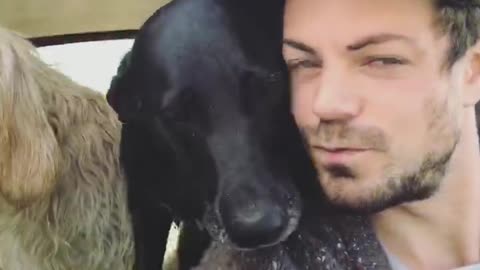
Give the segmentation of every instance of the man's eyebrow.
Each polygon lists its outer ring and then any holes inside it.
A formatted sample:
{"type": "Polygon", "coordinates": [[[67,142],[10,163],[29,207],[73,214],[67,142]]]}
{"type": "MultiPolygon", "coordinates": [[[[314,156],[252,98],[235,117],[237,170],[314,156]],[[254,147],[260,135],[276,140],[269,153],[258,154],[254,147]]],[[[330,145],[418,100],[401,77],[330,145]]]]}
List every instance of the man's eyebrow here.
{"type": "Polygon", "coordinates": [[[391,41],[403,41],[411,44],[412,45],[416,45],[415,41],[409,37],[402,35],[398,34],[386,33],[381,33],[379,34],[371,35],[360,39],[352,44],[348,45],[347,48],[348,50],[353,51],[359,50],[367,46],[371,45],[375,45],[391,41]]]}
{"type": "Polygon", "coordinates": [[[284,39],[283,42],[283,44],[293,48],[307,53],[312,55],[316,55],[316,50],[311,47],[301,42],[290,39],[284,39]]]}
{"type": "MultiPolygon", "coordinates": [[[[402,41],[410,44],[416,46],[416,42],[410,37],[398,34],[386,33],[376,34],[367,36],[353,43],[354,44],[347,45],[347,50],[356,51],[364,48],[371,45],[375,45],[391,41],[402,41]]],[[[302,42],[286,38],[283,40],[283,44],[293,48],[304,52],[313,55],[317,54],[316,50],[302,42]]]]}

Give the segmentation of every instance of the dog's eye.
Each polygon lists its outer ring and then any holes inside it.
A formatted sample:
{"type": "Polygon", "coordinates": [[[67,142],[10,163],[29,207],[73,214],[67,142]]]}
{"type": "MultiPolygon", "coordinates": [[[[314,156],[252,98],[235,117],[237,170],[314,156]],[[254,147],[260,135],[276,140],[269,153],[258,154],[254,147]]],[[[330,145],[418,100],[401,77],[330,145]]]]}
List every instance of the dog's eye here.
{"type": "Polygon", "coordinates": [[[181,92],[171,99],[162,111],[161,114],[166,118],[173,124],[194,125],[198,120],[200,113],[200,109],[199,105],[197,101],[192,94],[192,92],[187,90],[181,90],[181,92]]]}
{"type": "Polygon", "coordinates": [[[251,71],[247,71],[242,74],[241,81],[240,83],[243,91],[254,91],[254,95],[259,97],[265,94],[271,86],[277,82],[279,78],[279,74],[274,72],[270,72],[258,71],[259,72],[251,71]]]}
{"type": "Polygon", "coordinates": [[[246,112],[257,115],[260,114],[268,114],[267,112],[272,110],[277,105],[279,101],[284,95],[283,91],[287,91],[285,80],[281,71],[275,71],[256,70],[252,71],[249,71],[242,74],[240,85],[241,85],[241,95],[246,112]]]}
{"type": "Polygon", "coordinates": [[[282,77],[282,73],[280,72],[272,72],[267,74],[267,81],[270,83],[277,83],[281,81],[282,77]]]}
{"type": "Polygon", "coordinates": [[[170,120],[179,123],[189,123],[191,119],[192,114],[186,103],[180,102],[175,102],[178,104],[171,104],[173,105],[167,107],[163,112],[166,117],[170,120]]]}

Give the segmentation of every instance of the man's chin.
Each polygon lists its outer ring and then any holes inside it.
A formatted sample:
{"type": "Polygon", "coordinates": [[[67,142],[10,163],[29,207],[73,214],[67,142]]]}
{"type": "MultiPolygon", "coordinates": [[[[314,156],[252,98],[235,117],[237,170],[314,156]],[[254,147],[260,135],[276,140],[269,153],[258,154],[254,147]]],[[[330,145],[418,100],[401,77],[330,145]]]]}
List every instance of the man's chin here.
{"type": "Polygon", "coordinates": [[[330,199],[329,203],[334,213],[344,215],[371,215],[382,211],[388,208],[396,206],[401,203],[397,203],[374,201],[350,200],[336,198],[334,199],[330,199]]]}
{"type": "Polygon", "coordinates": [[[363,185],[360,179],[356,178],[348,178],[330,177],[328,178],[324,177],[322,185],[326,196],[328,206],[333,210],[332,213],[348,214],[349,215],[368,215],[373,214],[394,206],[399,202],[392,202],[387,196],[380,196],[377,194],[385,194],[382,188],[376,187],[371,187],[369,188],[363,185]]]}
{"type": "Polygon", "coordinates": [[[424,186],[414,190],[400,190],[396,193],[388,194],[383,194],[382,196],[374,195],[380,193],[373,193],[369,196],[363,195],[362,197],[352,198],[352,196],[343,195],[343,197],[339,196],[328,196],[330,205],[334,213],[349,215],[372,215],[400,205],[430,198],[437,190],[437,188],[432,186],[424,186]]]}
{"type": "Polygon", "coordinates": [[[358,202],[352,203],[354,202],[338,201],[331,201],[331,206],[333,207],[333,211],[338,214],[345,215],[372,215],[383,211],[389,208],[394,207],[402,203],[391,203],[369,202],[358,202]]]}

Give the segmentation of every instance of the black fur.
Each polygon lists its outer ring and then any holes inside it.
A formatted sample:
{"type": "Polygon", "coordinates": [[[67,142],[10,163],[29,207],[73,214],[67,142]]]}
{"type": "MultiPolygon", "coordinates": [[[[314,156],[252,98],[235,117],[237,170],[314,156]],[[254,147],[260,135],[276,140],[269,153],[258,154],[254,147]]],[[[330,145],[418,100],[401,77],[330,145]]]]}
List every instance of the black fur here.
{"type": "Polygon", "coordinates": [[[331,216],[327,219],[323,218],[315,220],[311,219],[304,223],[285,241],[280,244],[273,246],[251,251],[242,251],[214,242],[207,252],[200,265],[193,270],[252,270],[256,269],[267,270],[367,270],[375,269],[382,270],[391,269],[385,256],[368,221],[362,217],[348,216],[331,216]]]}
{"type": "MultiPolygon", "coordinates": [[[[297,151],[304,151],[300,135],[289,112],[288,76],[281,54],[281,31],[271,31],[274,25],[281,25],[282,1],[269,0],[259,1],[177,0],[160,9],[147,20],[138,34],[131,52],[125,58],[120,76],[115,77],[107,97],[122,122],[121,160],[129,180],[129,204],[135,231],[138,269],[157,269],[163,261],[158,254],[164,252],[167,227],[174,218],[184,222],[189,230],[188,235],[198,237],[206,232],[201,223],[213,238],[225,240],[238,248],[245,249],[271,245],[283,240],[294,230],[301,212],[301,204],[293,179],[302,179],[312,171],[306,155],[297,155],[297,151]]],[[[190,266],[199,260],[182,257],[180,262],[190,266]]],[[[206,249],[207,240],[200,246],[187,254],[202,254],[198,250],[206,249]]]]}
{"type": "MultiPolygon", "coordinates": [[[[316,175],[290,111],[290,103],[288,73],[281,54],[282,24],[284,0],[175,0],[153,14],[140,29],[131,52],[125,57],[123,73],[115,78],[107,97],[122,122],[121,160],[128,178],[129,206],[133,219],[138,270],[158,270],[163,262],[167,233],[173,219],[185,224],[180,251],[181,269],[188,269],[197,264],[213,238],[214,244],[224,251],[231,250],[243,256],[231,256],[244,269],[265,269],[259,261],[270,262],[277,256],[292,266],[317,266],[312,261],[289,251],[296,245],[311,251],[301,255],[321,254],[318,250],[335,248],[338,239],[355,244],[343,233],[336,239],[332,233],[319,234],[304,225],[282,244],[297,226],[301,212],[307,225],[312,220],[308,218],[333,209],[326,205],[316,179],[316,175]],[[293,241],[303,234],[308,241],[293,241]],[[249,258],[261,258],[248,265],[249,258]],[[310,240],[317,244],[308,248],[310,240]],[[195,245],[191,239],[201,239],[195,245]]],[[[347,266],[347,261],[357,258],[349,249],[345,254],[327,253],[338,260],[340,265],[347,266]]],[[[313,224],[334,230],[340,222],[335,223],[315,220],[313,224]]],[[[384,265],[385,257],[368,257],[365,261],[384,265]]],[[[380,248],[377,242],[370,247],[380,248]]]]}

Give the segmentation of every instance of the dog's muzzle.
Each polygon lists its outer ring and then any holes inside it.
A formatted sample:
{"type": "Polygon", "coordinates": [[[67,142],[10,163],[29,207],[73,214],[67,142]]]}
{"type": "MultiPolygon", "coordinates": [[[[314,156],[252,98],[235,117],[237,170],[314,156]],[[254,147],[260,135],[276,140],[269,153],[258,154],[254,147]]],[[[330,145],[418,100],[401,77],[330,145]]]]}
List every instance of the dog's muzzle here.
{"type": "Polygon", "coordinates": [[[237,249],[248,250],[271,246],[283,241],[296,229],[301,213],[301,204],[298,194],[294,193],[283,197],[281,201],[270,200],[269,196],[257,197],[252,197],[251,194],[242,194],[242,190],[232,194],[222,194],[217,200],[214,207],[209,207],[206,212],[204,222],[208,231],[215,240],[231,245],[237,249]]]}

